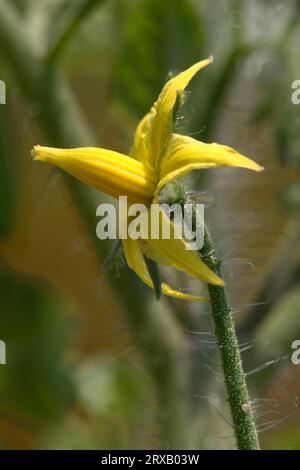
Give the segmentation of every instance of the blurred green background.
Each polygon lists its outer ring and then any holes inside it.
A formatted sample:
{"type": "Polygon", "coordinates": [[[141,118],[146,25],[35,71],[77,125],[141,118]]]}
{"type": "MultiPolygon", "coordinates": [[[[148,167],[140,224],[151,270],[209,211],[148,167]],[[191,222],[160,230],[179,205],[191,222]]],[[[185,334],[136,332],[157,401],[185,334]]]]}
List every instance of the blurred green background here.
{"type": "MultiPolygon", "coordinates": [[[[193,80],[190,98],[184,106],[177,130],[208,142],[227,143],[264,166],[266,172],[258,175],[235,169],[221,169],[194,173],[186,179],[190,189],[200,192],[198,198],[207,204],[206,214],[223,261],[223,270],[236,322],[263,449],[300,449],[298,397],[300,393],[300,366],[291,364],[292,342],[300,337],[300,142],[299,138],[300,106],[291,103],[292,82],[300,78],[300,2],[291,0],[215,0],[0,0],[0,79],[6,83],[7,103],[0,106],[0,339],[6,342],[7,365],[0,365],[0,449],[152,449],[156,448],[211,449],[234,449],[233,432],[207,305],[166,299],[156,303],[154,296],[124,265],[119,255],[108,259],[110,247],[96,239],[96,207],[104,197],[52,168],[32,162],[29,151],[36,144],[67,147],[98,145],[127,153],[136,124],[156,98],[170,71],[175,73],[212,53],[216,61],[193,80]]],[[[206,288],[168,269],[165,274],[173,284],[195,293],[206,288]]]]}

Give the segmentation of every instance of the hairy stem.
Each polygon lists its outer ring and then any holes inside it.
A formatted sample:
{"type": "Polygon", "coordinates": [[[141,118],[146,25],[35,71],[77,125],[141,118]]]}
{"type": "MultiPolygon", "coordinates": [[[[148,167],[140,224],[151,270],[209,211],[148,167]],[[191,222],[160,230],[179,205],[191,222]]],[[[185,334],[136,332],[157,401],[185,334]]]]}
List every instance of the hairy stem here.
{"type": "MultiPolygon", "coordinates": [[[[239,450],[259,450],[259,443],[256,429],[251,407],[247,385],[243,369],[239,347],[233,319],[226,295],[225,288],[209,284],[208,288],[211,301],[212,317],[214,322],[215,334],[219,347],[226,388],[228,397],[237,444],[239,450]]],[[[204,261],[214,272],[220,276],[221,266],[220,260],[216,257],[214,245],[207,228],[205,232],[204,245],[201,252],[204,261]]]]}

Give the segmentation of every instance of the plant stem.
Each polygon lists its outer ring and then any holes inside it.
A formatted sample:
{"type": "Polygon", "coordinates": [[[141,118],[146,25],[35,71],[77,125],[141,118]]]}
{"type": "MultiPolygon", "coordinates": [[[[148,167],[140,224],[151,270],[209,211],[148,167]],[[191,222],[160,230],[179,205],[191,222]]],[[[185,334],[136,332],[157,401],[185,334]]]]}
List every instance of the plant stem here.
{"type": "MultiPolygon", "coordinates": [[[[228,397],[238,449],[241,450],[259,450],[259,443],[253,415],[251,409],[249,395],[241,358],[235,327],[230,308],[227,300],[225,288],[209,284],[208,288],[211,301],[212,317],[214,322],[215,334],[219,347],[222,365],[228,397]]],[[[206,228],[204,240],[204,245],[201,252],[204,261],[216,274],[220,275],[221,267],[221,261],[215,256],[215,249],[209,232],[206,228]]]]}
{"type": "MultiPolygon", "coordinates": [[[[56,35],[53,42],[50,46],[46,58],[47,63],[55,63],[63,53],[65,49],[74,35],[77,29],[83,22],[86,17],[93,12],[93,10],[103,3],[104,0],[78,0],[80,1],[70,3],[65,14],[62,13],[63,20],[59,22],[59,30],[56,35]]],[[[64,3],[62,7],[65,7],[64,3]]]]}

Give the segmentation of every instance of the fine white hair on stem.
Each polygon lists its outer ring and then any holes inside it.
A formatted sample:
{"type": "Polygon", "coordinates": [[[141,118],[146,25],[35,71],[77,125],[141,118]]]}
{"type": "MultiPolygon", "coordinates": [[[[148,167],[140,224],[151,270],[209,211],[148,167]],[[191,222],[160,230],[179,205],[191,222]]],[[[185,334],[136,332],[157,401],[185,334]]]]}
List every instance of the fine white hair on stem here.
{"type": "Polygon", "coordinates": [[[199,131],[191,132],[187,134],[187,135],[191,137],[194,136],[203,134],[206,130],[207,128],[205,124],[199,131]]]}
{"type": "Polygon", "coordinates": [[[213,340],[214,336],[212,332],[207,332],[193,331],[186,328],[186,332],[190,333],[190,334],[195,337],[193,338],[196,343],[199,344],[205,344],[209,345],[212,350],[212,346],[214,346],[217,344],[215,339],[214,338],[213,340]]]}
{"type": "Polygon", "coordinates": [[[209,331],[204,331],[206,332],[201,331],[197,331],[191,330],[187,328],[185,328],[186,332],[187,332],[194,335],[206,335],[213,336],[213,333],[209,331]]]}
{"type": "MultiPolygon", "coordinates": [[[[195,395],[194,398],[198,398],[202,400],[206,400],[211,408],[212,408],[224,419],[225,423],[227,423],[230,428],[233,428],[233,425],[231,419],[226,416],[222,412],[215,403],[213,403],[214,398],[210,397],[206,395],[195,395]]],[[[216,401],[219,401],[217,397],[216,401]]]]}
{"type": "Polygon", "coordinates": [[[214,359],[206,353],[201,349],[198,347],[196,347],[195,350],[197,350],[199,353],[213,364],[218,367],[219,365],[219,363],[214,359]]]}
{"type": "Polygon", "coordinates": [[[209,364],[205,363],[202,365],[209,370],[212,374],[215,379],[216,379],[218,383],[222,385],[223,388],[224,384],[224,381],[220,374],[212,367],[209,364]]]}
{"type": "Polygon", "coordinates": [[[249,376],[261,371],[268,367],[269,367],[275,364],[283,361],[287,359],[290,356],[286,355],[272,360],[267,361],[259,366],[245,373],[245,376],[249,376]]]}
{"type": "Polygon", "coordinates": [[[207,340],[205,339],[195,338],[195,341],[198,343],[202,344],[206,344],[210,346],[212,350],[212,346],[216,346],[217,342],[214,340],[207,340]]]}
{"type": "Polygon", "coordinates": [[[252,408],[252,410],[253,414],[256,421],[259,419],[260,419],[265,416],[274,415],[280,415],[280,411],[278,410],[269,410],[258,412],[258,410],[254,410],[254,412],[252,408]]]}
{"type": "Polygon", "coordinates": [[[186,197],[196,203],[203,204],[205,208],[211,207],[213,205],[214,201],[214,193],[208,190],[203,191],[193,190],[189,190],[187,191],[186,192],[186,197]]]}
{"type": "Polygon", "coordinates": [[[232,258],[225,260],[225,258],[223,258],[223,264],[226,265],[244,265],[248,266],[251,270],[255,270],[255,266],[253,262],[249,260],[241,258],[232,258]]]}
{"type": "Polygon", "coordinates": [[[216,401],[220,402],[219,401],[218,397],[214,399],[213,397],[210,397],[206,395],[205,395],[198,394],[194,396],[194,398],[203,399],[207,401],[210,407],[214,409],[224,420],[232,429],[233,427],[233,425],[231,419],[223,414],[219,407],[213,402],[216,401]]]}
{"type": "Polygon", "coordinates": [[[266,346],[269,344],[270,344],[270,340],[267,338],[259,338],[261,339],[256,339],[248,341],[243,343],[239,343],[239,348],[241,353],[246,351],[254,347],[259,344],[263,344],[261,345],[266,346]]]}
{"type": "Polygon", "coordinates": [[[268,305],[271,301],[272,300],[268,299],[263,301],[258,302],[254,302],[246,304],[236,305],[237,306],[232,306],[232,313],[235,314],[239,313],[245,310],[249,309],[253,307],[268,305]]]}
{"type": "Polygon", "coordinates": [[[281,424],[290,418],[295,415],[296,411],[294,411],[283,417],[276,420],[272,420],[264,423],[260,426],[259,424],[257,427],[257,432],[260,434],[276,427],[280,424],[281,424]]]}

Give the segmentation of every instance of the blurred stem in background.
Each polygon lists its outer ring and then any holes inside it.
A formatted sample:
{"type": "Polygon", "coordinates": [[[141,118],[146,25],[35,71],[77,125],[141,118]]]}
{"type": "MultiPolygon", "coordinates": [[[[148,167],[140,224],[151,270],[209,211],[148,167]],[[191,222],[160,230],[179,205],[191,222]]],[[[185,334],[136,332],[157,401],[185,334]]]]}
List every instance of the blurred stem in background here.
{"type": "Polygon", "coordinates": [[[0,239],[9,237],[12,230],[18,191],[18,187],[17,183],[19,176],[18,168],[14,154],[15,148],[13,141],[13,124],[11,108],[9,102],[5,106],[5,113],[0,115],[0,215],[0,239]]]}
{"type": "MultiPolygon", "coordinates": [[[[35,111],[35,119],[43,132],[47,144],[59,147],[82,146],[95,145],[95,141],[79,108],[64,78],[58,69],[57,61],[85,17],[96,6],[101,4],[102,0],[97,1],[83,0],[69,6],[69,12],[64,17],[67,21],[59,29],[58,37],[51,41],[50,50],[46,53],[46,57],[40,57],[35,50],[34,46],[27,38],[24,21],[18,14],[14,7],[6,1],[0,3],[0,52],[30,108],[35,111]]],[[[174,448],[188,448],[192,446],[191,425],[191,416],[189,412],[189,373],[188,346],[184,335],[171,312],[161,303],[151,303],[146,291],[137,284],[133,273],[128,270],[119,277],[108,271],[107,275],[122,309],[125,313],[133,337],[143,355],[156,389],[162,442],[163,446],[174,448]],[[180,364],[180,373],[177,371],[180,364]]],[[[80,214],[101,264],[108,254],[107,247],[103,242],[99,243],[95,235],[95,210],[90,191],[85,189],[82,185],[66,175],[64,179],[80,214]]],[[[44,43],[47,38],[41,36],[40,41],[44,43]]]]}
{"type": "MultiPolygon", "coordinates": [[[[299,113],[297,107],[291,104],[289,88],[283,86],[282,75],[287,74],[287,81],[291,81],[294,73],[291,64],[289,52],[291,48],[291,41],[299,26],[300,14],[300,2],[294,2],[292,14],[286,20],[281,32],[274,43],[268,45],[272,52],[279,71],[278,78],[273,78],[271,87],[266,87],[267,92],[260,104],[254,112],[253,121],[259,122],[266,120],[270,123],[273,133],[273,137],[281,164],[285,166],[291,164],[299,174],[299,164],[300,158],[298,148],[299,122],[299,113]]],[[[253,336],[255,332],[273,311],[284,294],[294,287],[299,282],[300,264],[298,250],[300,234],[299,213],[299,181],[288,185],[280,194],[282,208],[289,214],[289,219],[285,228],[270,259],[267,272],[259,289],[252,307],[245,318],[239,324],[238,331],[241,336],[253,336]]],[[[267,72],[266,82],[270,83],[270,77],[267,72]]]]}
{"type": "Polygon", "coordinates": [[[56,27],[56,31],[53,42],[48,47],[46,58],[46,62],[51,63],[56,63],[66,48],[78,28],[87,16],[91,14],[93,10],[100,6],[106,0],[75,0],[70,7],[70,2],[63,1],[57,15],[58,21],[58,26],[56,27]]]}

